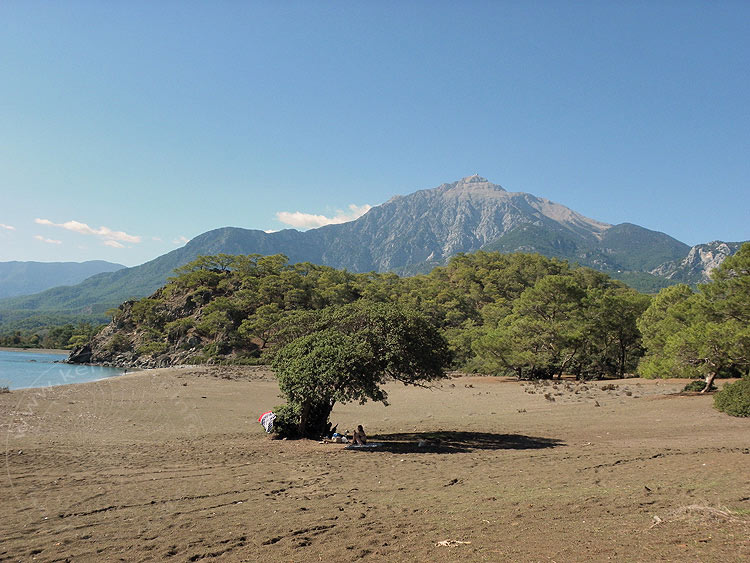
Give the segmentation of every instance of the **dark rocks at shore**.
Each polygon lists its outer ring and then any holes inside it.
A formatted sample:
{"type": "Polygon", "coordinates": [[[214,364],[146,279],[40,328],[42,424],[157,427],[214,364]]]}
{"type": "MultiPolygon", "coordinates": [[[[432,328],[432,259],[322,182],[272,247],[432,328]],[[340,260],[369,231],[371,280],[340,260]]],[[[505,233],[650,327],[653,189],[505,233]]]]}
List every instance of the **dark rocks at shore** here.
{"type": "Polygon", "coordinates": [[[92,354],[92,350],[90,344],[85,344],[87,345],[77,347],[72,350],[66,362],[73,364],[86,364],[91,362],[92,354]]]}
{"type": "Polygon", "coordinates": [[[121,351],[111,351],[98,347],[94,350],[90,344],[75,348],[64,362],[70,364],[85,364],[111,367],[143,369],[154,368],[162,368],[185,364],[189,364],[191,358],[198,352],[195,348],[156,355],[141,355],[131,350],[121,351]]]}

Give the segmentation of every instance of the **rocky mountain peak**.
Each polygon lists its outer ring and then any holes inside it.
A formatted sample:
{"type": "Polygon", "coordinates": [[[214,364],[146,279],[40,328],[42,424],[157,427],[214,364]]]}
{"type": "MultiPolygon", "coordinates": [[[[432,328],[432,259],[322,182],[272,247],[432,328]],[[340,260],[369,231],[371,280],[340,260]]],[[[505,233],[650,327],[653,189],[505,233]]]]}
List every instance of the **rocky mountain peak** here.
{"type": "Polygon", "coordinates": [[[435,194],[444,193],[454,195],[466,194],[468,195],[473,194],[474,195],[485,194],[493,198],[491,194],[501,192],[505,194],[509,193],[499,185],[494,184],[485,178],[475,174],[466,177],[456,182],[449,184],[445,184],[436,190],[432,190],[435,194]]]}
{"type": "Polygon", "coordinates": [[[488,183],[488,180],[486,178],[482,177],[475,173],[476,174],[463,178],[458,182],[461,184],[484,183],[488,183]]]}

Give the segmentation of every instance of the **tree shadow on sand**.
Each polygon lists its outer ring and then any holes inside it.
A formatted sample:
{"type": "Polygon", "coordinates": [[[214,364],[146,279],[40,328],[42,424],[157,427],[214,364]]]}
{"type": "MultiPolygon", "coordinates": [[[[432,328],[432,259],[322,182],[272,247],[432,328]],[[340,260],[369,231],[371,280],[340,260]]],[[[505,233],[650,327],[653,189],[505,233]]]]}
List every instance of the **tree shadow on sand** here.
{"type": "Polygon", "coordinates": [[[551,438],[528,436],[520,434],[503,434],[480,432],[454,431],[438,431],[436,432],[424,432],[379,434],[368,437],[368,442],[382,444],[377,447],[371,448],[363,448],[357,451],[386,451],[399,454],[414,453],[466,453],[477,450],[519,450],[553,448],[566,445],[562,440],[551,438]]]}

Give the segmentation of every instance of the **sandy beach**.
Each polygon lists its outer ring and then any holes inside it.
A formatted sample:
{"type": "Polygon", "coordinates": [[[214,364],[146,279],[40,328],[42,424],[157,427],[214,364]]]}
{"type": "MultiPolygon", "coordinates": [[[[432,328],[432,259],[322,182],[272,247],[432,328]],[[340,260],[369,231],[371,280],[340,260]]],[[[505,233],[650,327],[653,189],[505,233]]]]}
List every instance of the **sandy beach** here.
{"type": "Polygon", "coordinates": [[[0,421],[5,456],[0,485],[0,561],[10,561],[508,561],[748,561],[750,553],[750,422],[714,411],[710,396],[676,394],[686,382],[629,380],[543,386],[496,378],[456,377],[430,389],[388,386],[390,405],[337,405],[331,420],[342,431],[363,423],[371,440],[384,445],[367,450],[346,450],[341,444],[270,440],[256,420],[259,414],[282,402],[273,374],[262,368],[201,368],[183,367],[139,372],[96,382],[0,394],[0,421]]]}

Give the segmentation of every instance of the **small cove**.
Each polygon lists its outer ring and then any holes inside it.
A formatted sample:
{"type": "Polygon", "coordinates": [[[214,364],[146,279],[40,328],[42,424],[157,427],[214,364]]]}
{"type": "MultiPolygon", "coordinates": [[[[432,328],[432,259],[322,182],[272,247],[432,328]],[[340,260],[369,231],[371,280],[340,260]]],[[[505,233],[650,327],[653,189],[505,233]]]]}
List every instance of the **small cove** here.
{"type": "Polygon", "coordinates": [[[0,349],[0,387],[7,387],[11,390],[27,388],[38,388],[75,383],[83,383],[120,375],[125,371],[121,368],[85,365],[77,365],[62,363],[67,357],[65,353],[44,352],[29,350],[10,350],[0,349]]]}

